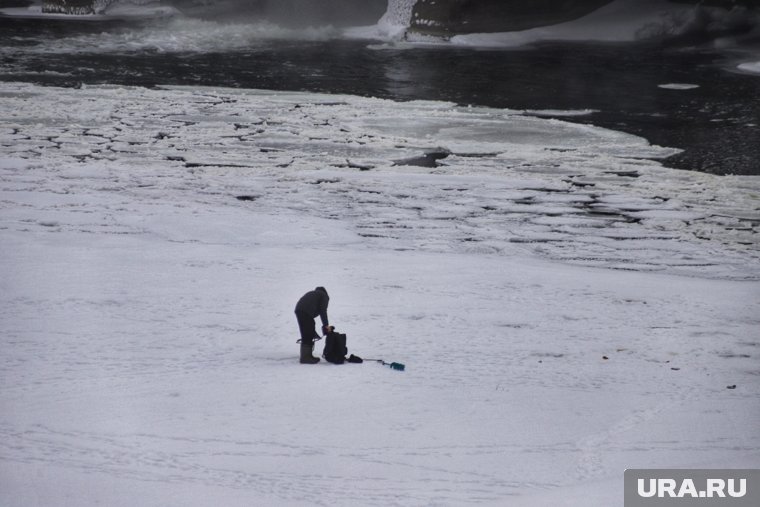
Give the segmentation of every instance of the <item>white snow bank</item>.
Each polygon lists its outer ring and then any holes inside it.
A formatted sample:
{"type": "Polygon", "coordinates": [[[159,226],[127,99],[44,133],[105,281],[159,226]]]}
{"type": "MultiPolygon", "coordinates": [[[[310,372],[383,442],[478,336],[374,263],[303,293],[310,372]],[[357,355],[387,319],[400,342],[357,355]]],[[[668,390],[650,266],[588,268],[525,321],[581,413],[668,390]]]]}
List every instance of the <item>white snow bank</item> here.
{"type": "Polygon", "coordinates": [[[201,88],[146,89],[113,87],[57,88],[2,82],[0,111],[0,504],[9,507],[52,505],[62,499],[74,505],[338,505],[560,505],[558,499],[581,499],[590,507],[620,503],[625,468],[697,466],[711,462],[760,466],[760,381],[756,373],[760,308],[757,230],[758,177],[731,178],[670,170],[647,158],[673,153],[630,135],[505,111],[432,102],[400,103],[346,96],[201,88]],[[303,292],[321,284],[331,292],[330,320],[349,336],[350,353],[406,363],[403,374],[377,364],[300,366],[293,306],[303,292]],[[450,154],[429,168],[408,164],[430,151],[450,154]]]}
{"type": "Polygon", "coordinates": [[[755,74],[760,74],[760,61],[755,62],[746,62],[738,65],[737,68],[743,71],[755,74]]]}

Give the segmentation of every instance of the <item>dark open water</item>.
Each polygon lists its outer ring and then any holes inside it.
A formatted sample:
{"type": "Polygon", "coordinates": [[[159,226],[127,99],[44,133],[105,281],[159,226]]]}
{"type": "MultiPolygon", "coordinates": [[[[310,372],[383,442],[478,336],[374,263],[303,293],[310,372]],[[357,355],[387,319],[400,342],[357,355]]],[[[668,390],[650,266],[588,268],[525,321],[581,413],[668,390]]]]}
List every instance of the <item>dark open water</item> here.
{"type": "Polygon", "coordinates": [[[427,99],[514,109],[598,110],[595,114],[569,119],[638,134],[653,143],[686,150],[666,161],[669,166],[720,174],[760,174],[760,77],[728,71],[736,65],[734,54],[712,50],[642,45],[588,44],[546,44],[522,50],[479,50],[450,47],[432,47],[408,49],[377,49],[372,42],[351,40],[300,41],[296,40],[259,41],[250,48],[220,51],[166,52],[146,49],[82,52],[56,54],[34,50],[39,44],[53,45],[58,38],[79,34],[134,29],[121,23],[64,22],[0,18],[0,80],[71,86],[80,83],[108,83],[149,86],[159,84],[203,85],[345,93],[402,100],[427,99]],[[681,82],[700,86],[690,90],[669,90],[657,85],[681,82]]]}

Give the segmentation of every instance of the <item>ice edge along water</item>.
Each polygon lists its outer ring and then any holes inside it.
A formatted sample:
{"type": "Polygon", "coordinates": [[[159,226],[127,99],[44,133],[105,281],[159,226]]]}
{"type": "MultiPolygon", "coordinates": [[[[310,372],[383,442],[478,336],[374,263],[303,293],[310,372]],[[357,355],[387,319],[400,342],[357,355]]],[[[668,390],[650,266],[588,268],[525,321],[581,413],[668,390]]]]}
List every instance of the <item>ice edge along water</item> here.
{"type": "Polygon", "coordinates": [[[3,83],[0,136],[0,234],[2,362],[0,366],[0,498],[4,505],[136,505],[251,505],[417,505],[422,504],[619,505],[624,468],[760,463],[758,387],[758,177],[721,177],[664,168],[655,160],[674,152],[626,134],[508,111],[432,102],[401,103],[347,96],[202,88],[143,89],[106,86],[62,89],[3,83]],[[298,365],[292,304],[303,291],[324,283],[332,292],[332,321],[349,334],[351,352],[403,361],[409,368],[402,374],[369,365],[308,369],[298,365]]]}

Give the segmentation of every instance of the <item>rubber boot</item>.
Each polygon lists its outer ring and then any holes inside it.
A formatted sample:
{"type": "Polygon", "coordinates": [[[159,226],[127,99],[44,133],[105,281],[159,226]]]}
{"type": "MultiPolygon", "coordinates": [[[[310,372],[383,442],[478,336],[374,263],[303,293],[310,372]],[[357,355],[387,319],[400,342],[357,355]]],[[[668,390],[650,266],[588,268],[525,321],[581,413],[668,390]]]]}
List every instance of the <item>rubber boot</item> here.
{"type": "Polygon", "coordinates": [[[320,358],[312,356],[313,348],[313,342],[302,342],[300,352],[300,364],[315,364],[320,362],[320,358]]]}

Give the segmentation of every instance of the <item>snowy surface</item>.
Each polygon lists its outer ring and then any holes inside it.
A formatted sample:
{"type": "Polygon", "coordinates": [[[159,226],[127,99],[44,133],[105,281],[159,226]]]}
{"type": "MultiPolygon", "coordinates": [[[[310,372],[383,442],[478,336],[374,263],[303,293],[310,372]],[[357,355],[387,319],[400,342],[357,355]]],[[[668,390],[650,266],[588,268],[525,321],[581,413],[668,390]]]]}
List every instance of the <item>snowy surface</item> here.
{"type": "Polygon", "coordinates": [[[5,506],[56,505],[537,505],[621,506],[623,469],[649,467],[760,466],[760,378],[757,361],[760,344],[760,177],[719,177],[664,168],[657,160],[675,152],[631,135],[508,111],[430,102],[403,103],[346,96],[203,88],[49,88],[5,82],[0,85],[0,383],[0,504],[5,506]],[[350,353],[406,363],[403,374],[378,365],[297,365],[297,330],[291,309],[302,292],[322,284],[331,292],[330,320],[349,336],[350,353]]]}
{"type": "Polygon", "coordinates": [[[760,61],[755,62],[746,62],[738,65],[738,68],[743,71],[755,74],[760,74],[760,61]]]}
{"type": "Polygon", "coordinates": [[[28,7],[13,7],[0,9],[0,15],[11,17],[24,18],[72,19],[75,20],[89,20],[96,21],[119,19],[147,19],[168,17],[181,15],[178,10],[170,6],[162,6],[157,4],[147,5],[134,5],[126,3],[124,4],[115,4],[96,14],[76,14],[54,13],[42,12],[42,5],[32,5],[28,7]]]}

